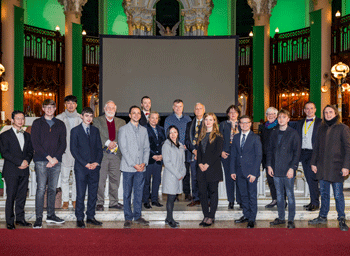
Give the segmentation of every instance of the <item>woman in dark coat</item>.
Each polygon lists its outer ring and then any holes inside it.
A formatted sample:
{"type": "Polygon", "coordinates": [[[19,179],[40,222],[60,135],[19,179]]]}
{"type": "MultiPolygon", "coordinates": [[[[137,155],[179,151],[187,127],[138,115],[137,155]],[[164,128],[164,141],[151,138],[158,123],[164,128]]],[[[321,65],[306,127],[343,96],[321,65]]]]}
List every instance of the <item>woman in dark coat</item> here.
{"type": "Polygon", "coordinates": [[[230,154],[232,141],[235,134],[239,133],[239,129],[238,120],[240,116],[240,111],[238,107],[234,105],[232,105],[227,108],[226,113],[228,119],[220,123],[220,132],[223,136],[223,150],[221,155],[221,159],[224,170],[227,196],[228,202],[229,200],[228,209],[234,209],[235,193],[236,189],[236,200],[238,204],[241,204],[240,195],[238,187],[236,181],[231,178],[230,164],[231,158],[230,154]]]}
{"type": "Polygon", "coordinates": [[[340,122],[338,110],[333,106],[327,105],[323,111],[323,122],[319,128],[315,146],[311,161],[311,165],[312,171],[316,173],[316,177],[320,184],[321,204],[321,209],[317,218],[309,221],[309,224],[319,224],[326,223],[329,210],[330,200],[330,185],[332,185],[336,205],[336,209],[338,213],[339,228],[343,231],[347,231],[348,227],[345,222],[345,203],[343,191],[343,187],[344,177],[349,174],[350,164],[350,128],[340,122]]]}
{"type": "Polygon", "coordinates": [[[200,225],[207,226],[213,225],[218,203],[218,183],[223,180],[223,176],[220,158],[221,158],[221,154],[223,145],[223,138],[218,129],[217,116],[213,113],[207,113],[204,117],[204,124],[202,127],[198,140],[198,147],[197,160],[200,171],[197,172],[197,176],[199,191],[199,195],[203,213],[204,214],[204,218],[200,225]],[[208,193],[210,198],[210,208],[208,205],[208,193]]]}

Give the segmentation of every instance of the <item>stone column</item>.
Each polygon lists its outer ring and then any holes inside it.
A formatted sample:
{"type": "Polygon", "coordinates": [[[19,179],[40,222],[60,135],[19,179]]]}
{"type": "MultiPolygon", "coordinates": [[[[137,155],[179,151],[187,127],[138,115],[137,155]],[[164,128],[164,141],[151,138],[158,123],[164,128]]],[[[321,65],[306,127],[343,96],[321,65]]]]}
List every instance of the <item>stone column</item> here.
{"type": "MultiPolygon", "coordinates": [[[[270,18],[273,7],[277,4],[277,0],[247,0],[248,4],[253,10],[253,16],[256,28],[260,27],[264,27],[264,37],[262,41],[264,45],[264,59],[262,67],[253,66],[253,96],[254,94],[253,103],[254,117],[254,121],[257,122],[261,119],[264,119],[264,114],[266,110],[269,106],[270,96],[270,36],[270,18]],[[254,82],[258,81],[254,80],[254,73],[256,76],[260,68],[264,69],[263,75],[264,75],[263,83],[254,86],[254,82]],[[256,94],[257,89],[262,92],[260,86],[263,86],[263,94],[261,93],[256,94]],[[260,102],[260,97],[264,97],[264,103],[260,102]],[[255,87],[259,85],[259,88],[255,87]]],[[[253,57],[256,53],[256,49],[253,48],[253,57]]],[[[256,40],[254,34],[253,41],[256,40]]]]}
{"type": "Polygon", "coordinates": [[[331,1],[327,0],[313,0],[314,6],[314,10],[311,14],[310,22],[310,26],[313,34],[311,34],[311,46],[312,48],[316,45],[316,50],[319,55],[316,59],[310,53],[310,65],[313,65],[321,60],[320,66],[315,69],[314,74],[312,71],[314,67],[310,66],[310,80],[317,79],[316,81],[311,81],[310,88],[310,99],[318,103],[317,110],[317,115],[321,116],[323,108],[330,103],[331,95],[331,90],[325,93],[321,93],[320,90],[321,86],[325,84],[326,78],[325,80],[324,74],[328,73],[328,80],[331,75],[331,57],[330,59],[331,51],[331,30],[332,20],[331,1]],[[318,20],[316,11],[321,11],[321,16],[318,20]],[[320,38],[319,38],[317,29],[320,33],[320,38]],[[317,41],[314,45],[312,40],[317,41]],[[316,23],[320,21],[320,26],[316,23]],[[314,26],[319,27],[315,29],[314,30],[314,26]]]}
{"type": "MultiPolygon", "coordinates": [[[[15,50],[15,6],[22,8],[22,1],[18,0],[3,0],[1,4],[1,9],[2,37],[2,53],[3,51],[2,59],[2,63],[5,68],[4,79],[9,83],[9,88],[7,92],[2,92],[2,111],[5,111],[6,119],[11,119],[11,113],[14,111],[15,99],[15,50]]],[[[24,109],[18,109],[23,110],[24,109]]]]}
{"type": "Polygon", "coordinates": [[[81,15],[82,8],[87,2],[87,0],[58,0],[60,4],[64,6],[65,20],[65,95],[69,95],[73,93],[73,50],[72,52],[73,46],[72,27],[72,23],[81,24],[81,15]]]}

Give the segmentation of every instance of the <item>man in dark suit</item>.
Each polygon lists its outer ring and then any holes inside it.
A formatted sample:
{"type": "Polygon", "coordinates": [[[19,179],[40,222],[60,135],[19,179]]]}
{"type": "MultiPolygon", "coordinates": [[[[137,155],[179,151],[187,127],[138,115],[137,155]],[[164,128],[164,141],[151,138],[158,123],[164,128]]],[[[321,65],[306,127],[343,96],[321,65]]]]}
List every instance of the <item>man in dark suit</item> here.
{"type": "Polygon", "coordinates": [[[158,192],[161,181],[162,159],[162,147],[163,143],[166,139],[164,129],[158,125],[159,119],[159,113],[152,111],[149,116],[149,122],[146,127],[147,129],[150,147],[150,153],[149,160],[148,164],[144,173],[145,179],[143,194],[143,199],[144,207],[147,209],[153,208],[152,207],[149,202],[150,194],[150,182],[152,176],[152,184],[151,201],[153,206],[162,207],[163,205],[159,203],[158,196],[158,192]]]}
{"type": "Polygon", "coordinates": [[[88,186],[88,201],[86,214],[87,216],[87,223],[94,225],[102,225],[102,222],[97,221],[95,218],[95,209],[96,205],[99,180],[99,173],[103,156],[102,145],[98,128],[90,125],[93,119],[93,110],[88,107],[83,109],[81,116],[83,122],[71,130],[70,150],[75,160],[74,168],[76,181],[76,186],[77,196],[75,214],[77,218],[77,226],[81,228],[85,228],[84,217],[84,202],[86,190],[88,186]]]}
{"type": "Polygon", "coordinates": [[[15,229],[14,220],[15,218],[13,209],[15,203],[16,224],[22,226],[32,226],[31,223],[26,222],[24,210],[28,186],[29,172],[29,165],[33,157],[34,152],[31,141],[30,134],[24,131],[22,128],[25,123],[24,113],[21,111],[14,111],[12,114],[12,120],[13,127],[0,135],[0,145],[2,156],[4,159],[4,164],[2,174],[6,184],[6,189],[7,195],[5,211],[7,228],[11,230],[15,229]]]}
{"type": "Polygon", "coordinates": [[[146,127],[150,116],[151,108],[151,101],[150,97],[146,96],[143,96],[141,100],[141,110],[142,108],[141,114],[141,118],[139,122],[139,124],[145,127],[146,127]]]}
{"type": "Polygon", "coordinates": [[[241,195],[241,199],[243,211],[243,216],[239,219],[234,221],[236,223],[241,223],[248,222],[247,228],[254,228],[257,212],[257,181],[260,174],[260,166],[262,158],[262,145],[259,136],[255,134],[251,131],[252,119],[248,116],[245,115],[240,118],[240,124],[241,131],[234,136],[231,148],[231,175],[232,179],[237,180],[241,195]]]}
{"type": "Polygon", "coordinates": [[[197,160],[197,150],[198,146],[197,143],[199,134],[201,130],[203,117],[205,112],[205,106],[201,103],[196,103],[194,110],[195,117],[192,121],[187,123],[186,129],[185,140],[185,144],[188,150],[186,152],[186,162],[190,164],[191,171],[192,187],[192,202],[187,205],[191,207],[196,205],[200,205],[199,193],[197,177],[197,171],[198,167],[197,160]]]}
{"type": "Polygon", "coordinates": [[[304,107],[304,111],[307,117],[298,122],[297,128],[301,142],[301,147],[300,162],[302,163],[305,176],[309,187],[311,202],[303,207],[308,211],[314,211],[319,209],[319,194],[320,196],[319,188],[319,184],[316,178],[316,174],[311,170],[311,161],[313,150],[317,136],[318,129],[322,121],[323,120],[315,116],[316,108],[315,104],[312,102],[307,102],[304,107]]]}

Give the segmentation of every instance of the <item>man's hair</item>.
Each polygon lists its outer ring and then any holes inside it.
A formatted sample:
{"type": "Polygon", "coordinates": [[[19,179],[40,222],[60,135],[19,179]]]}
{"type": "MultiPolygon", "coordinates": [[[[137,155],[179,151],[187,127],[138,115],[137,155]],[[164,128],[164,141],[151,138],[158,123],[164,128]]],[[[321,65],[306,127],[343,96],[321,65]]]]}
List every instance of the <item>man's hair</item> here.
{"type": "Polygon", "coordinates": [[[129,110],[129,114],[131,114],[132,109],[136,108],[140,110],[141,113],[141,108],[135,105],[134,105],[130,107],[129,110]]]}
{"type": "Polygon", "coordinates": [[[310,101],[309,101],[305,103],[304,108],[305,108],[307,104],[313,104],[316,109],[316,104],[314,102],[310,101]]]}
{"type": "Polygon", "coordinates": [[[183,103],[184,102],[180,99],[175,99],[173,103],[173,104],[177,103],[175,104],[179,103],[183,103]]]}
{"type": "Polygon", "coordinates": [[[252,118],[251,117],[247,115],[244,115],[240,117],[239,120],[242,121],[240,120],[246,118],[250,120],[250,122],[252,122],[252,118]]]}
{"type": "Polygon", "coordinates": [[[11,117],[13,119],[14,119],[15,115],[19,114],[23,114],[24,116],[24,112],[19,110],[16,110],[12,112],[11,117]]]}
{"type": "Polygon", "coordinates": [[[149,117],[153,114],[157,114],[159,119],[160,117],[159,113],[155,111],[151,111],[149,115],[149,117]]]}
{"type": "Polygon", "coordinates": [[[276,116],[280,116],[280,114],[284,114],[288,116],[290,119],[291,115],[290,117],[290,112],[288,110],[282,109],[278,112],[278,115],[276,116]]]}
{"type": "Polygon", "coordinates": [[[337,108],[333,105],[327,105],[323,110],[323,118],[325,121],[325,114],[324,113],[326,108],[330,108],[334,110],[336,116],[339,116],[339,112],[337,108]]]}
{"type": "Polygon", "coordinates": [[[54,101],[51,99],[45,99],[42,104],[43,108],[45,106],[51,105],[56,107],[56,105],[55,101],[54,101]]]}
{"type": "Polygon", "coordinates": [[[117,106],[114,101],[110,100],[108,100],[105,104],[104,108],[106,108],[109,103],[113,103],[115,106],[117,111],[117,106]]]}
{"type": "Polygon", "coordinates": [[[92,114],[93,116],[94,112],[90,107],[86,107],[82,110],[81,115],[83,116],[86,112],[88,114],[92,114]]]}
{"type": "Polygon", "coordinates": [[[141,99],[141,104],[142,104],[144,99],[150,99],[150,97],[148,96],[143,96],[141,99]]]}
{"type": "Polygon", "coordinates": [[[227,108],[226,113],[227,117],[231,109],[234,109],[238,114],[238,119],[240,116],[241,112],[238,106],[234,105],[231,105],[227,108]]]}
{"type": "Polygon", "coordinates": [[[72,101],[73,102],[77,103],[77,97],[73,95],[69,95],[64,98],[64,102],[72,101]]]}

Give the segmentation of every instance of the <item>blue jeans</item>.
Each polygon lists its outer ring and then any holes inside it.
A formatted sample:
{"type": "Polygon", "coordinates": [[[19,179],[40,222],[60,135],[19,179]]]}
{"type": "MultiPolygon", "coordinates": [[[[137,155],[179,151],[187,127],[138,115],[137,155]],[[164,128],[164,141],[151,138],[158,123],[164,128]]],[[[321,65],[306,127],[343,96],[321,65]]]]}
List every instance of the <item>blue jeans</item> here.
{"type": "Polygon", "coordinates": [[[340,218],[345,218],[345,203],[343,191],[343,183],[341,182],[330,182],[322,180],[319,181],[320,184],[321,202],[321,207],[319,215],[326,218],[328,214],[330,205],[330,185],[332,184],[336,205],[336,209],[338,213],[338,220],[342,219],[340,218]]]}
{"type": "Polygon", "coordinates": [[[144,182],[144,173],[142,172],[123,172],[123,186],[124,194],[123,192],[124,208],[124,212],[125,220],[136,220],[140,218],[141,216],[142,205],[142,201],[144,182]],[[131,199],[132,191],[134,194],[133,202],[134,212],[132,211],[131,206],[131,199]]]}
{"type": "Polygon", "coordinates": [[[290,179],[286,177],[274,177],[274,183],[276,188],[277,196],[278,218],[282,220],[285,220],[285,201],[284,192],[285,190],[288,198],[288,221],[294,221],[295,213],[295,206],[294,187],[294,183],[295,177],[294,177],[290,179]]]}
{"type": "Polygon", "coordinates": [[[35,207],[36,213],[36,218],[43,218],[44,196],[47,184],[47,216],[51,217],[55,215],[55,206],[56,190],[61,168],[61,164],[60,162],[53,167],[50,168],[46,167],[49,161],[39,161],[35,163],[35,167],[37,187],[36,194],[36,203],[35,207]]]}

